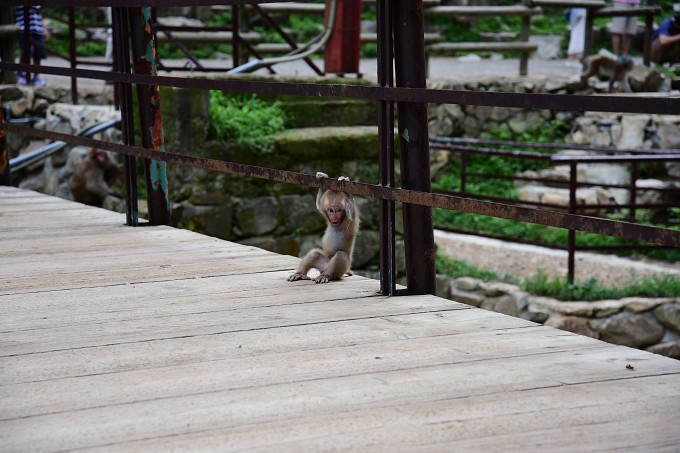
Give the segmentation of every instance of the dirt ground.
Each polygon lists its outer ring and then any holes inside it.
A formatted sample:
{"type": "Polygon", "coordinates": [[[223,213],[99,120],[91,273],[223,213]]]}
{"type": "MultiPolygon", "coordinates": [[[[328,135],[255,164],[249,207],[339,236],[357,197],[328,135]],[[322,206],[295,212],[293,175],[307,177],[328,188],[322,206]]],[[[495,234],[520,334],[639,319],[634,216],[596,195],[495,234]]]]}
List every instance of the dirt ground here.
{"type": "MultiPolygon", "coordinates": [[[[440,252],[454,259],[465,261],[479,268],[495,272],[500,276],[508,275],[520,280],[533,276],[540,270],[552,277],[563,277],[567,275],[568,267],[568,255],[566,251],[550,249],[536,246],[511,243],[474,236],[435,231],[435,241],[440,252]]],[[[594,277],[600,286],[609,287],[626,284],[646,276],[659,275],[674,275],[680,279],[680,263],[670,263],[647,260],[643,261],[585,252],[577,252],[575,260],[575,282],[584,282],[594,277]]]]}

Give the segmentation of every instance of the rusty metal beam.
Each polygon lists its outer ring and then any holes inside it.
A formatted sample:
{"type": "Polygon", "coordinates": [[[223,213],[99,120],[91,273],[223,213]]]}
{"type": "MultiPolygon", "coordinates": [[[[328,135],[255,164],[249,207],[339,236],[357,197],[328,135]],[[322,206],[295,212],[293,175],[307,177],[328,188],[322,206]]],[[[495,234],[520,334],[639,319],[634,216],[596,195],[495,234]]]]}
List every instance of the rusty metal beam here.
{"type": "Polygon", "coordinates": [[[339,190],[355,195],[452,210],[561,228],[574,229],[585,232],[613,236],[636,241],[648,242],[673,247],[680,248],[680,231],[592,217],[548,210],[508,205],[466,198],[385,187],[354,182],[341,184],[336,180],[330,178],[319,180],[313,175],[203,158],[167,152],[160,155],[157,151],[60,133],[40,130],[10,124],[0,125],[0,129],[37,138],[63,141],[75,145],[97,148],[132,156],[161,159],[169,163],[174,163],[214,171],[316,188],[339,190]]]}

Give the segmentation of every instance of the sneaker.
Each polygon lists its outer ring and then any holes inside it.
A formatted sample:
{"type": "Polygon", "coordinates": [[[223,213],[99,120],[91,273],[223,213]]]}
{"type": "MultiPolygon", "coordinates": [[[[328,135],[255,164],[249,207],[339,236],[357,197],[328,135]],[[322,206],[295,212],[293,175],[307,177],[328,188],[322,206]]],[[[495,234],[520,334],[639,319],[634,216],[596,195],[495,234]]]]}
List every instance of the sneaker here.
{"type": "Polygon", "coordinates": [[[24,74],[22,73],[17,72],[16,75],[17,84],[24,85],[26,84],[26,79],[24,74]]]}
{"type": "Polygon", "coordinates": [[[34,85],[38,87],[43,87],[47,85],[45,81],[38,76],[34,77],[32,82],[33,84],[34,85]]]}

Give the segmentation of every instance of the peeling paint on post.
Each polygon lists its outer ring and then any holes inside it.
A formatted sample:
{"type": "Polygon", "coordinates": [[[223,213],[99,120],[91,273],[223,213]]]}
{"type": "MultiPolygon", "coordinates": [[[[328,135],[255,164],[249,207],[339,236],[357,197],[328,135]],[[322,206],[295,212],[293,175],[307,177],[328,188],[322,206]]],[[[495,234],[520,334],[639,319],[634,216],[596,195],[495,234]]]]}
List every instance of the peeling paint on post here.
{"type": "MultiPolygon", "coordinates": [[[[130,20],[134,69],[135,74],[157,75],[155,39],[151,27],[151,7],[142,7],[140,8],[130,8],[130,20]]],[[[158,85],[144,85],[138,84],[137,89],[139,108],[142,145],[146,148],[165,152],[160,104],[160,91],[158,85]]],[[[170,220],[166,165],[165,161],[145,159],[144,163],[149,214],[149,223],[153,225],[168,225],[170,220]]]]}

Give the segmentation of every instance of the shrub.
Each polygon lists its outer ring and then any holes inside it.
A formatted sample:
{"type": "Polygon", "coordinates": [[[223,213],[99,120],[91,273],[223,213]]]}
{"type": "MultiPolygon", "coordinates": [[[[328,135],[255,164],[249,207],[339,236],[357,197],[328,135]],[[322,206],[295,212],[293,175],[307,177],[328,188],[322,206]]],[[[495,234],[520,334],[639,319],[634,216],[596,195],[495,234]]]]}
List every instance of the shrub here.
{"type": "Polygon", "coordinates": [[[285,127],[286,117],[278,102],[269,105],[254,95],[242,94],[232,94],[228,95],[219,91],[212,91],[210,99],[210,125],[209,129],[211,136],[217,139],[247,145],[260,152],[267,153],[272,151],[273,144],[270,135],[283,131],[285,127]]]}

